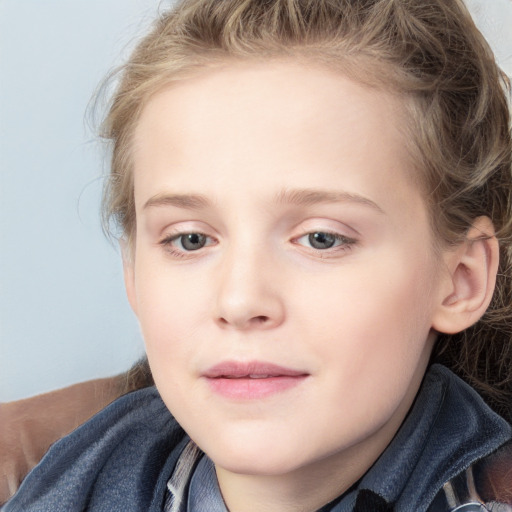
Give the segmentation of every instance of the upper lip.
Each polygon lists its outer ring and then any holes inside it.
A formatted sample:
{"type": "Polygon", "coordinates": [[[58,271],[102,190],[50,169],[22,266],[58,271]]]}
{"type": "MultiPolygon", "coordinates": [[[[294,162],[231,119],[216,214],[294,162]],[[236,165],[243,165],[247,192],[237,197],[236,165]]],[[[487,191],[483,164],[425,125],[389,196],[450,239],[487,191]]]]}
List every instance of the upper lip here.
{"type": "Polygon", "coordinates": [[[282,366],[267,362],[253,361],[247,362],[229,361],[225,361],[211,367],[204,372],[202,376],[209,378],[232,378],[255,377],[273,377],[284,376],[295,377],[307,375],[307,372],[282,366]]]}

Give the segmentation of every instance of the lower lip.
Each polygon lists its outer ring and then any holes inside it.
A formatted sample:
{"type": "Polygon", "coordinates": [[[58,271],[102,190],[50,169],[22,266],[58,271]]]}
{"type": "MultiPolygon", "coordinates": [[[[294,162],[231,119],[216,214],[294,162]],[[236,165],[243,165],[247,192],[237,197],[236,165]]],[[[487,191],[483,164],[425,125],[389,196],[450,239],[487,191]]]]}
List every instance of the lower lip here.
{"type": "Polygon", "coordinates": [[[206,378],[211,389],[216,393],[225,397],[233,399],[241,399],[245,400],[265,398],[291,389],[299,385],[306,379],[307,375],[301,375],[297,376],[279,376],[259,379],[253,378],[206,378]]]}

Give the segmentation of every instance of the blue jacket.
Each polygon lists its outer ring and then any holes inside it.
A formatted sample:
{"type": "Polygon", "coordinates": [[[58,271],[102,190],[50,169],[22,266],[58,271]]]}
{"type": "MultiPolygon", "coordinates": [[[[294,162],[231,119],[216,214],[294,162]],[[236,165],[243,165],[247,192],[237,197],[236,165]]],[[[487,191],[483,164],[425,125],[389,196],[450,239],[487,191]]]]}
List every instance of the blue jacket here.
{"type": "MultiPolygon", "coordinates": [[[[53,445],[41,462],[26,478],[15,496],[3,507],[1,512],[162,512],[166,496],[166,487],[179,455],[190,440],[168,411],[155,388],[146,388],[120,398],[72,433],[53,445]]],[[[439,508],[445,505],[439,497],[445,483],[511,439],[512,433],[510,425],[488,408],[476,392],[444,367],[435,364],[427,373],[411,411],[388,448],[354,487],[322,511],[339,512],[391,510],[398,512],[426,512],[435,498],[439,508]]]]}

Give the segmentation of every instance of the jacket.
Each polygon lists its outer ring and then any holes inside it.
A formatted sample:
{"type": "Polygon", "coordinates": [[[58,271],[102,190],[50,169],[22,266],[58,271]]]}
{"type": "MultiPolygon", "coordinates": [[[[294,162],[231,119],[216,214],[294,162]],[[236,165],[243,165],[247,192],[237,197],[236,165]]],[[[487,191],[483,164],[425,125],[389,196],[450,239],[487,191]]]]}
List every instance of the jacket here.
{"type": "MultiPolygon", "coordinates": [[[[2,512],[162,512],[169,493],[167,486],[180,456],[190,440],[166,408],[155,388],[146,388],[120,398],[65,438],[56,443],[23,482],[15,496],[2,508],[2,512]]],[[[444,512],[448,510],[473,510],[452,508],[453,502],[446,502],[445,484],[458,478],[471,467],[479,468],[485,460],[511,439],[512,430],[509,424],[490,409],[475,391],[443,366],[433,365],[427,372],[413,407],[389,446],[358,483],[332,503],[322,508],[321,512],[444,512]]],[[[179,512],[187,512],[187,506],[185,502],[179,512]]],[[[507,472],[512,467],[506,462],[507,472]]]]}

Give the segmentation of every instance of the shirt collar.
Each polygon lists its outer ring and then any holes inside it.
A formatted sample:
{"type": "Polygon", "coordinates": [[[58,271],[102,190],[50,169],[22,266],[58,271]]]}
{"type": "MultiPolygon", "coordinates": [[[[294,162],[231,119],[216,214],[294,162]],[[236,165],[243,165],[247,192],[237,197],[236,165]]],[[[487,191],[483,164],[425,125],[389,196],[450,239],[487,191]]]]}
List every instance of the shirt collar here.
{"type": "Polygon", "coordinates": [[[203,456],[198,465],[194,473],[190,483],[188,499],[188,505],[187,512],[228,512],[223,500],[218,483],[213,462],[207,456],[203,456]]]}

